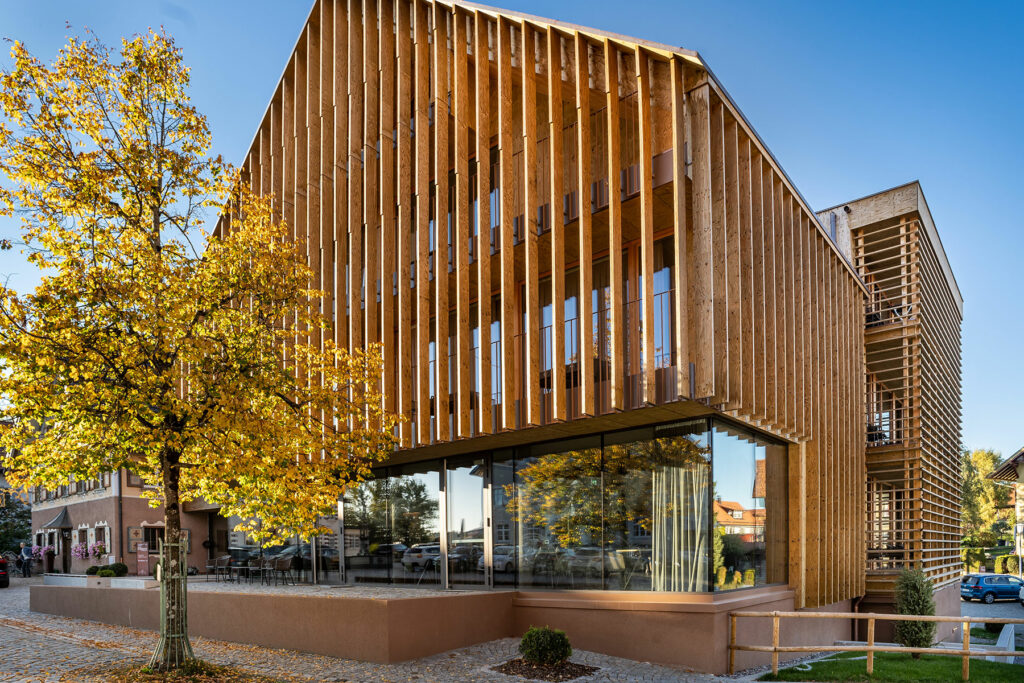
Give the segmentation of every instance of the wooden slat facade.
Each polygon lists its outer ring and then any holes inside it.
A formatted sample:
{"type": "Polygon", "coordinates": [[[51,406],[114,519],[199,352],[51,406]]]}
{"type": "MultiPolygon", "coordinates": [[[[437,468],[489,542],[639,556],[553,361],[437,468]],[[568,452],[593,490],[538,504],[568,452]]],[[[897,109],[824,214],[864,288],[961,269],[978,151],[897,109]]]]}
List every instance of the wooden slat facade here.
{"type": "Polygon", "coordinates": [[[864,424],[867,438],[867,594],[875,600],[892,602],[895,577],[902,567],[921,567],[938,588],[957,582],[961,573],[960,528],[961,325],[963,303],[919,185],[913,183],[819,212],[821,220],[849,238],[848,249],[870,292],[862,322],[865,336],[866,388],[864,424]]]}
{"type": "MultiPolygon", "coordinates": [[[[614,425],[627,412],[635,424],[677,405],[679,414],[719,413],[790,442],[790,578],[801,606],[826,605],[865,593],[865,539],[865,283],[697,54],[482,7],[427,0],[318,0],[247,160],[249,175],[317,254],[324,310],[333,312],[335,338],[345,347],[380,340],[384,349],[383,387],[388,407],[402,414],[400,459],[534,440],[580,421],[614,425]]],[[[918,356],[935,359],[911,384],[924,400],[959,370],[959,327],[941,306],[922,325],[918,356]]],[[[959,492],[935,468],[958,437],[959,406],[940,402],[918,438],[944,453],[939,460],[922,459],[917,478],[942,480],[926,508],[951,523],[959,492]]],[[[905,247],[918,265],[907,286],[938,268],[907,224],[905,247]]],[[[935,572],[945,577],[947,553],[941,550],[935,572]]]]}

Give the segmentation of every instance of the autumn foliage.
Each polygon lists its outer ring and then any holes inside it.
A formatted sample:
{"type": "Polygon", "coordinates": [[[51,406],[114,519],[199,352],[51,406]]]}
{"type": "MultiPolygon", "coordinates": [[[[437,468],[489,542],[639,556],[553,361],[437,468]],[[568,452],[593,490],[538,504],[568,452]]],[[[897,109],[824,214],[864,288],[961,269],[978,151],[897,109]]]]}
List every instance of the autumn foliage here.
{"type": "Polygon", "coordinates": [[[370,467],[391,452],[395,418],[382,410],[379,382],[382,362],[377,347],[348,351],[334,346],[329,320],[320,311],[302,245],[294,243],[271,198],[254,195],[221,157],[210,156],[211,137],[207,122],[188,99],[189,71],[170,37],[153,31],[110,49],[93,38],[71,38],[50,65],[37,60],[21,43],[13,43],[11,70],[0,73],[0,180],[0,213],[17,213],[22,219],[21,236],[3,236],[20,244],[43,278],[32,293],[0,289],[0,414],[15,424],[0,437],[12,456],[6,464],[13,485],[52,487],[127,467],[155,487],[154,504],[165,503],[167,542],[177,540],[181,502],[200,498],[246,520],[245,527],[256,539],[316,533],[317,516],[334,511],[345,488],[368,477],[370,467]]]}

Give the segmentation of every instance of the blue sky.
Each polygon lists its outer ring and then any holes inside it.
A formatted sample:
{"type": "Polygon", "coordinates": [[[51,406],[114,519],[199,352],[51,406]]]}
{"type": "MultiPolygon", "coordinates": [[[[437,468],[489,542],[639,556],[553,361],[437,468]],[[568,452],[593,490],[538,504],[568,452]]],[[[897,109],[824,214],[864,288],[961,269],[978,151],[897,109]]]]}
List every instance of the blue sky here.
{"type": "MultiPolygon", "coordinates": [[[[813,207],[822,208],[919,178],[965,300],[964,341],[964,443],[971,448],[992,448],[1008,455],[1024,444],[1024,363],[1020,362],[1024,330],[1024,296],[1017,275],[1024,239],[1016,198],[1022,194],[1024,144],[1019,125],[1024,104],[1024,60],[1017,46],[1024,21],[1024,4],[929,2],[629,2],[598,0],[549,2],[505,0],[501,6],[699,51],[813,207]]],[[[246,151],[311,5],[307,2],[144,2],[117,0],[85,3],[68,1],[4,3],[0,16],[0,37],[21,38],[40,58],[51,58],[67,36],[66,23],[95,30],[106,42],[162,25],[175,36],[192,68],[194,100],[210,119],[216,150],[237,163],[246,151]]],[[[33,284],[35,277],[16,255],[0,254],[0,272],[18,288],[33,284]]],[[[8,235],[14,224],[5,220],[0,229],[8,235]]],[[[10,63],[5,48],[0,64],[10,63]]]]}

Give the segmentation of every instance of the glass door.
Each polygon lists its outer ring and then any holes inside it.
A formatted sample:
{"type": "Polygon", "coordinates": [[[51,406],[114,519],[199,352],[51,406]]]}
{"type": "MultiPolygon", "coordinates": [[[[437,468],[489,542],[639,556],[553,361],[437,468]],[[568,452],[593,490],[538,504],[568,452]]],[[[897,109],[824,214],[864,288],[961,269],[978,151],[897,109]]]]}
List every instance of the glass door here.
{"type": "Polygon", "coordinates": [[[486,583],[485,540],[485,493],[488,489],[486,459],[482,457],[468,459],[448,460],[446,472],[447,542],[448,586],[453,588],[483,587],[486,583]]]}

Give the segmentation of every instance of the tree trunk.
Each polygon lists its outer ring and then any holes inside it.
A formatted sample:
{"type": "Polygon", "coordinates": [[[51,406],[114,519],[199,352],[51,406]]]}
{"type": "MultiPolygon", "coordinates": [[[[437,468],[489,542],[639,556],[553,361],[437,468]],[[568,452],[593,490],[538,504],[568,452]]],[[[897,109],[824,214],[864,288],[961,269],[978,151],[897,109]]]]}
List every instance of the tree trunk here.
{"type": "Polygon", "coordinates": [[[165,513],[165,538],[161,556],[160,587],[161,593],[160,638],[156,649],[150,661],[150,668],[162,671],[173,670],[194,659],[188,636],[187,619],[187,569],[184,549],[181,545],[181,523],[179,497],[179,452],[166,448],[161,458],[163,474],[163,490],[165,513]]]}

